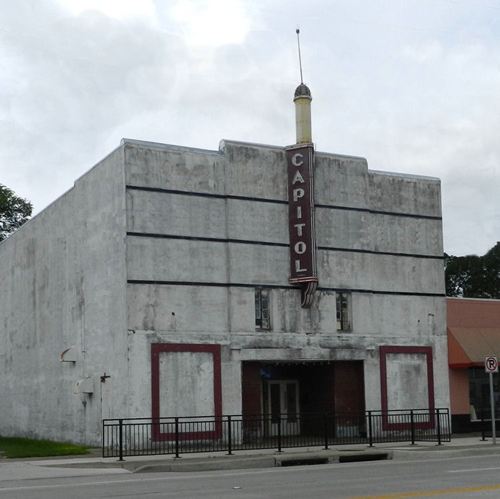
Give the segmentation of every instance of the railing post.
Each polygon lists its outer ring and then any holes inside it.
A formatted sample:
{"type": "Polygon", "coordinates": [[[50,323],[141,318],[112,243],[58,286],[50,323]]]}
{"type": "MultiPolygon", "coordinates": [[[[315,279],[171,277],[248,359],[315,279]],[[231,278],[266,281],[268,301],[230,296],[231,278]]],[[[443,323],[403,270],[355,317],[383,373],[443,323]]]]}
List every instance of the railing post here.
{"type": "Polygon", "coordinates": [[[410,412],[411,436],[411,444],[414,445],[415,443],[415,427],[414,416],[414,412],[412,409],[410,412]]]}
{"type": "Polygon", "coordinates": [[[102,456],[104,459],[105,455],[105,422],[103,418],[102,425],[102,456]]]}
{"type": "Polygon", "coordinates": [[[333,442],[334,444],[338,444],[337,438],[338,436],[337,421],[337,417],[335,411],[332,414],[332,422],[333,438],[333,442]]]}
{"type": "Polygon", "coordinates": [[[123,461],[123,419],[119,419],[119,461],[123,461]]]}
{"type": "Polygon", "coordinates": [[[325,413],[323,417],[324,423],[324,449],[328,451],[328,415],[326,414],[325,413]]]}
{"type": "Polygon", "coordinates": [[[180,457],[179,452],[179,417],[175,417],[175,458],[179,458],[180,457]]]}
{"type": "Polygon", "coordinates": [[[485,431],[484,416],[482,413],[481,418],[481,433],[482,437],[481,439],[482,441],[486,441],[485,431]]]}
{"type": "MultiPolygon", "coordinates": [[[[278,428],[278,452],[282,452],[281,432],[281,414],[279,415],[278,428]]],[[[271,425],[272,423],[272,415],[271,417],[271,425]]]]}
{"type": "Polygon", "coordinates": [[[438,445],[440,445],[442,444],[441,439],[441,430],[440,413],[440,409],[436,409],[437,427],[437,431],[438,445]]]}
{"type": "Polygon", "coordinates": [[[231,417],[229,414],[227,417],[227,423],[228,427],[227,430],[228,450],[228,455],[232,455],[232,424],[231,417]]]}
{"type": "Polygon", "coordinates": [[[372,426],[372,411],[368,411],[368,423],[369,441],[369,446],[372,447],[373,447],[373,443],[372,426]]]}

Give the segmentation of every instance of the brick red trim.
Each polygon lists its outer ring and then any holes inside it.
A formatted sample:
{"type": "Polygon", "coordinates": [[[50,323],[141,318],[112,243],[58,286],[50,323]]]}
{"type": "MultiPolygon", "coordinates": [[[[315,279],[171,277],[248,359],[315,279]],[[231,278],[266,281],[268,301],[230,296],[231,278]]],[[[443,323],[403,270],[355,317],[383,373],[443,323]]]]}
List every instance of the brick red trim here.
{"type": "MultiPolygon", "coordinates": [[[[434,392],[433,360],[432,355],[432,347],[428,346],[380,346],[379,350],[380,356],[380,372],[381,394],[381,403],[383,415],[382,420],[383,430],[401,430],[410,428],[410,423],[390,423],[388,417],[387,412],[389,409],[388,405],[387,354],[422,354],[426,356],[427,370],[428,396],[428,409],[433,413],[435,409],[434,392]]],[[[414,428],[421,429],[429,429],[434,428],[434,418],[430,417],[429,421],[416,423],[414,428]]]]}
{"type": "MultiPolygon", "coordinates": [[[[215,431],[191,432],[184,432],[179,435],[180,440],[205,439],[216,439],[221,437],[222,431],[221,417],[222,413],[221,359],[221,346],[216,344],[175,344],[157,343],[151,345],[151,384],[152,418],[157,419],[161,417],[160,412],[160,382],[159,361],[160,353],[167,352],[204,352],[212,354],[213,360],[213,382],[215,427],[215,431]]],[[[161,432],[160,425],[153,424],[152,433],[153,440],[175,440],[175,434],[168,432],[161,432]]]]}

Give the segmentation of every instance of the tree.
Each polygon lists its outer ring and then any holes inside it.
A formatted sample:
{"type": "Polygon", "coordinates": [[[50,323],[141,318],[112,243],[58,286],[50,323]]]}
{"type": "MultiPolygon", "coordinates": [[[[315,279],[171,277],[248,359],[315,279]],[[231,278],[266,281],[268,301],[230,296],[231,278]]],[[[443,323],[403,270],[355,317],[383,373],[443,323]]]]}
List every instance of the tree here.
{"type": "Polygon", "coordinates": [[[458,257],[445,254],[445,262],[446,296],[459,296],[475,298],[493,298],[500,299],[500,242],[499,242],[483,256],[469,255],[458,257]]]}
{"type": "Polygon", "coordinates": [[[33,208],[31,202],[28,201],[19,197],[10,189],[0,183],[0,241],[4,240],[8,236],[22,225],[30,218],[33,208]]]}

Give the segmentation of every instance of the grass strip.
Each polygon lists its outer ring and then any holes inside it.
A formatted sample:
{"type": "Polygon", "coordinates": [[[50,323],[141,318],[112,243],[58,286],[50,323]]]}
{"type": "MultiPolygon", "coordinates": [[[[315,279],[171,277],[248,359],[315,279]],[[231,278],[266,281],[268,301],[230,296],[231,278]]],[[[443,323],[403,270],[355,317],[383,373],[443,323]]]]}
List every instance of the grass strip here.
{"type": "Polygon", "coordinates": [[[46,440],[42,440],[13,437],[4,437],[0,436],[0,454],[8,458],[42,457],[55,456],[80,455],[90,452],[87,447],[64,442],[57,442],[46,440]]]}

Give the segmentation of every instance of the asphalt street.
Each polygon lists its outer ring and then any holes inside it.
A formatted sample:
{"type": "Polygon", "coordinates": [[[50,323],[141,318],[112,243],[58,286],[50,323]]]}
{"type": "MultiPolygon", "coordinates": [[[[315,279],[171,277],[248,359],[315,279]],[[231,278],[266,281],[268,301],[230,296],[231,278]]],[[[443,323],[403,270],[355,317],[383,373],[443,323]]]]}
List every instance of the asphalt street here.
{"type": "MultiPolygon", "coordinates": [[[[486,456],[471,456],[448,458],[436,458],[413,461],[384,461],[245,470],[183,473],[129,473],[122,470],[83,470],[65,470],[66,476],[24,479],[6,479],[5,473],[0,483],[0,499],[48,499],[69,498],[73,499],[126,498],[156,499],[165,498],[212,499],[296,498],[335,499],[339,498],[364,499],[424,498],[440,496],[447,498],[500,498],[500,453],[486,456]]],[[[5,464],[0,462],[0,471],[5,464]]]]}

